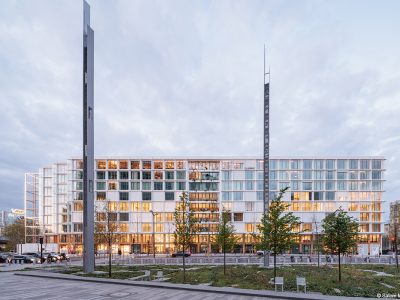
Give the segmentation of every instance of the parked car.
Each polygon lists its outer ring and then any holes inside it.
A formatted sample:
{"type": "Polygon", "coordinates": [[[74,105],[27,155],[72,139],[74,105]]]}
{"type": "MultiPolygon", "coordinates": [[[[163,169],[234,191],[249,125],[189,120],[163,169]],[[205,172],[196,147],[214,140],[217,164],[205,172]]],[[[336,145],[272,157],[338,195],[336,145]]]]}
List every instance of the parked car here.
{"type": "Polygon", "coordinates": [[[43,257],[47,260],[48,263],[55,262],[57,262],[58,258],[57,254],[51,253],[46,252],[48,253],[43,253],[43,257]]]}
{"type": "Polygon", "coordinates": [[[32,256],[26,255],[14,255],[12,260],[13,260],[14,263],[35,263],[37,260],[38,259],[32,256]]]}
{"type": "Polygon", "coordinates": [[[265,250],[257,250],[256,253],[257,255],[262,256],[265,254],[268,254],[273,255],[273,251],[267,250],[263,251],[265,250]]]}
{"type": "Polygon", "coordinates": [[[5,263],[9,262],[7,261],[8,257],[11,257],[12,260],[13,254],[14,253],[2,252],[4,253],[0,253],[0,263],[5,263]]]}
{"type": "Polygon", "coordinates": [[[22,253],[22,255],[26,255],[31,256],[36,258],[36,263],[42,263],[46,261],[46,256],[45,258],[44,254],[42,260],[40,254],[33,252],[24,252],[26,253],[22,253]]]}
{"type": "Polygon", "coordinates": [[[181,257],[186,256],[184,257],[188,257],[192,254],[188,251],[189,252],[178,251],[171,254],[173,255],[170,256],[175,257],[181,257]]]}

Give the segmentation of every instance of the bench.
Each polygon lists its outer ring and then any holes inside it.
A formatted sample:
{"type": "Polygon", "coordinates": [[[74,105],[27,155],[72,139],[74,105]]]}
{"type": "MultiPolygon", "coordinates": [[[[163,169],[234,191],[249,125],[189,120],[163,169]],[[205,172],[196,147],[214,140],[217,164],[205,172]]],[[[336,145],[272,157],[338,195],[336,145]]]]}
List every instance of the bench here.
{"type": "Polygon", "coordinates": [[[150,276],[151,272],[149,270],[145,270],[144,273],[145,274],[140,276],[129,278],[129,280],[146,280],[150,281],[150,276]]]}
{"type": "Polygon", "coordinates": [[[303,277],[296,277],[297,292],[299,292],[299,287],[302,286],[303,286],[304,290],[304,293],[306,293],[306,279],[303,277]]]}
{"type": "Polygon", "coordinates": [[[280,285],[281,285],[281,290],[283,293],[284,278],[282,277],[275,277],[274,279],[275,291],[277,291],[277,286],[280,285]]]}

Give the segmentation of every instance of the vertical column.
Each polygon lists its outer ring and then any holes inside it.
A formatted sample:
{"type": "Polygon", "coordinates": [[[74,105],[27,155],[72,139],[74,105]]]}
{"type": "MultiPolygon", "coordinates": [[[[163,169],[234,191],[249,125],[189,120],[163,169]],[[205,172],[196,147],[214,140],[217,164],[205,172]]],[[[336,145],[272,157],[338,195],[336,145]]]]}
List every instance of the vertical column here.
{"type": "Polygon", "coordinates": [[[264,83],[264,204],[263,209],[264,207],[264,213],[268,210],[269,192],[269,81],[268,83],[264,83]]]}
{"type": "Polygon", "coordinates": [[[94,271],[94,194],[93,190],[94,180],[94,94],[94,33],[90,26],[90,8],[85,0],[83,3],[83,88],[83,162],[84,166],[83,171],[83,255],[83,262],[84,272],[89,273],[94,271]]]}

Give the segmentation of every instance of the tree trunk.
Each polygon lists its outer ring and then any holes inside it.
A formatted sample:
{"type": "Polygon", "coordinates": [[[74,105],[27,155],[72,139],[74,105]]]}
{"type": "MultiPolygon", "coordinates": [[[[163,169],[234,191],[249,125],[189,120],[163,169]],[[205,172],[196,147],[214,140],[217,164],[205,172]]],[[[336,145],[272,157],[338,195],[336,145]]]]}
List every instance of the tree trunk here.
{"type": "Polygon", "coordinates": [[[276,273],[276,252],[275,250],[273,255],[274,257],[274,279],[275,281],[276,273]]]}
{"type": "Polygon", "coordinates": [[[224,244],[223,250],[224,264],[224,278],[226,274],[226,251],[225,246],[224,244]]]}
{"type": "Polygon", "coordinates": [[[111,271],[112,265],[112,255],[111,242],[111,238],[109,237],[108,245],[109,253],[109,275],[110,279],[112,275],[112,269],[111,271]]]}
{"type": "Polygon", "coordinates": [[[341,282],[341,269],[340,254],[341,254],[339,249],[338,254],[338,261],[339,275],[339,282],[341,282]]]}
{"type": "Polygon", "coordinates": [[[186,277],[185,262],[185,246],[183,246],[183,283],[187,282],[186,281],[186,277]]]}

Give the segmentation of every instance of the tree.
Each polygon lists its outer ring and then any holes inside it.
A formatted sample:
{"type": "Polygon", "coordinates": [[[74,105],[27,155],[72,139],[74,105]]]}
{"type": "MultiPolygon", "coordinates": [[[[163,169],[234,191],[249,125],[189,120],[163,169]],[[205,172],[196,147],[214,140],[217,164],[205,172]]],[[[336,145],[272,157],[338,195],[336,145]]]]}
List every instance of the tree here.
{"type": "Polygon", "coordinates": [[[231,211],[223,209],[219,222],[218,227],[218,232],[215,238],[215,244],[222,250],[224,257],[224,277],[226,273],[226,251],[230,252],[233,250],[234,246],[237,242],[237,238],[235,235],[235,231],[234,227],[231,222],[231,211]]]}
{"type": "Polygon", "coordinates": [[[285,211],[289,205],[282,201],[283,196],[289,187],[281,189],[278,195],[270,202],[268,211],[264,213],[260,224],[258,228],[260,232],[259,241],[257,248],[264,250],[269,250],[273,252],[274,262],[274,279],[276,276],[276,255],[289,249],[298,234],[295,230],[301,222],[299,217],[294,216],[292,212],[285,213],[285,211]]]}
{"type": "Polygon", "coordinates": [[[322,226],[324,235],[323,236],[323,241],[326,248],[333,254],[337,254],[338,256],[339,281],[341,281],[341,269],[340,256],[347,253],[351,252],[356,247],[358,230],[358,222],[354,218],[350,216],[340,208],[334,212],[327,215],[323,220],[322,226]]]}
{"type": "Polygon", "coordinates": [[[96,250],[96,252],[99,244],[106,244],[108,252],[108,274],[110,278],[112,275],[112,244],[118,242],[118,231],[117,214],[110,211],[108,202],[100,203],[103,205],[97,205],[96,209],[97,221],[95,225],[95,232],[94,239],[96,250]]]}
{"type": "Polygon", "coordinates": [[[25,225],[24,220],[23,218],[19,218],[12,224],[6,225],[4,229],[4,236],[8,239],[8,243],[6,247],[6,251],[14,251],[18,252],[16,248],[18,244],[23,244],[25,241],[25,225]]]}
{"type": "Polygon", "coordinates": [[[197,231],[196,224],[197,221],[194,215],[193,211],[190,207],[188,201],[188,194],[184,191],[180,197],[180,202],[177,206],[174,213],[175,230],[174,233],[174,242],[177,249],[182,249],[183,259],[183,281],[186,282],[185,252],[186,250],[192,243],[194,237],[197,231]]]}

